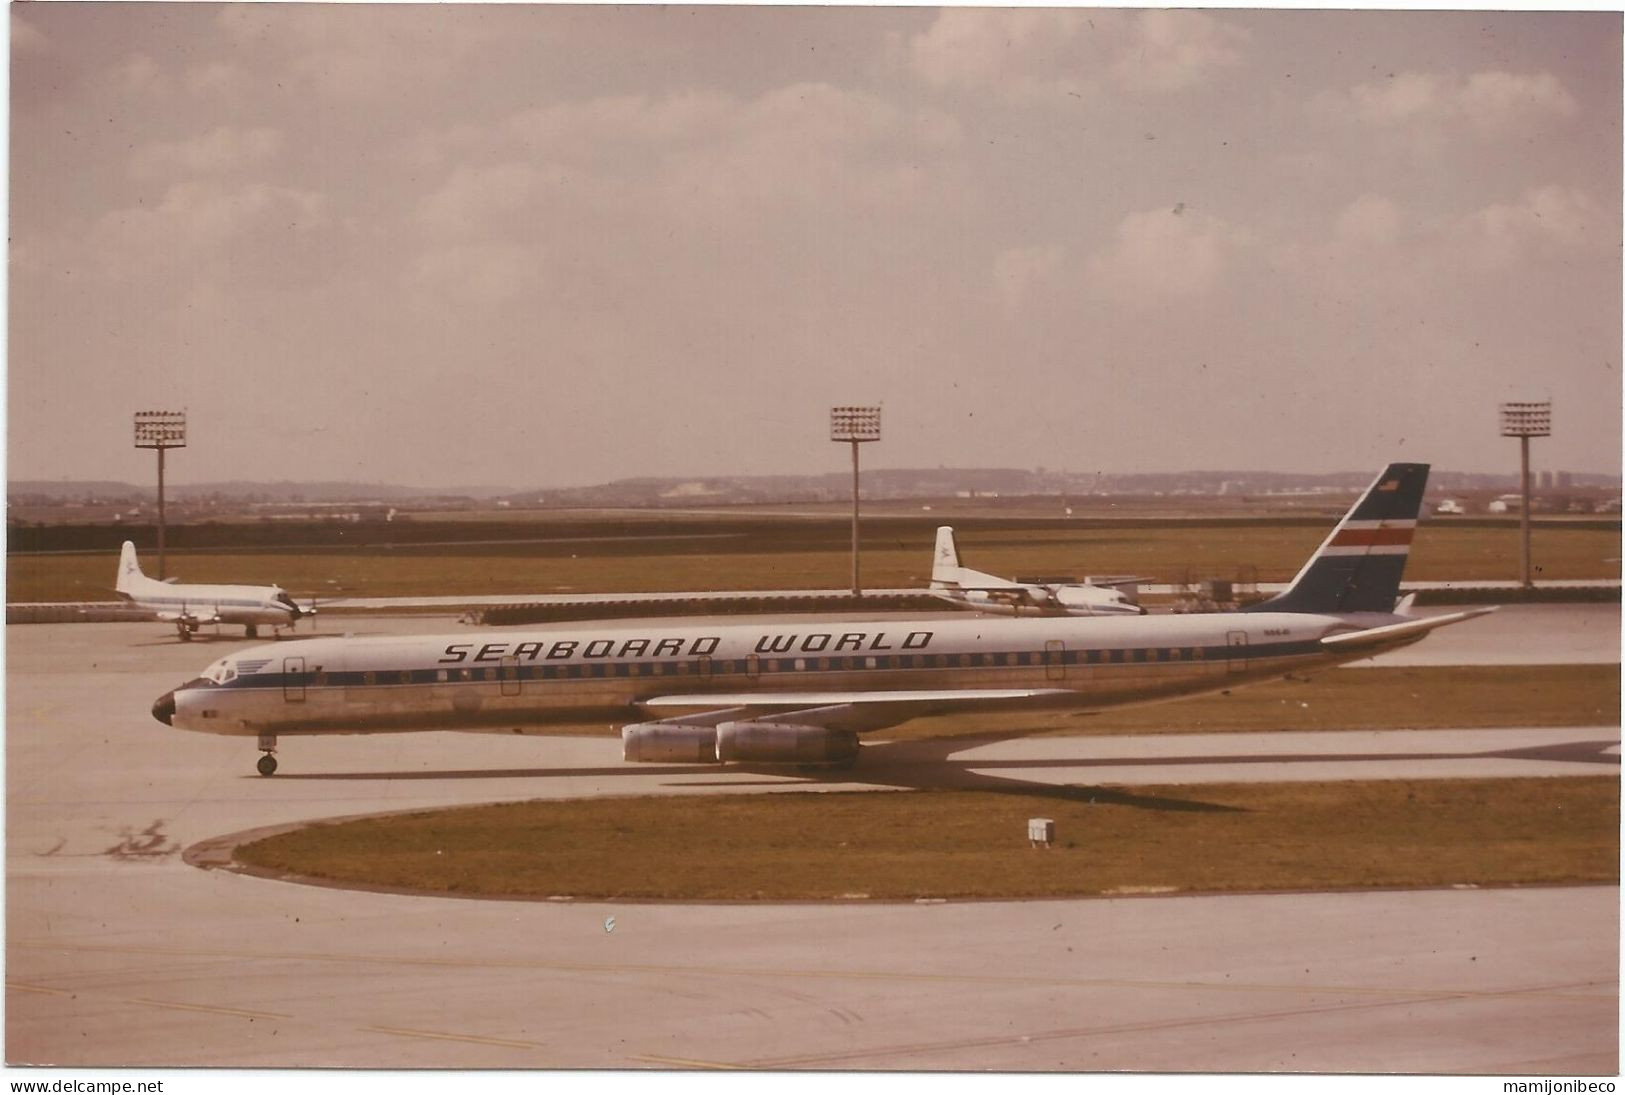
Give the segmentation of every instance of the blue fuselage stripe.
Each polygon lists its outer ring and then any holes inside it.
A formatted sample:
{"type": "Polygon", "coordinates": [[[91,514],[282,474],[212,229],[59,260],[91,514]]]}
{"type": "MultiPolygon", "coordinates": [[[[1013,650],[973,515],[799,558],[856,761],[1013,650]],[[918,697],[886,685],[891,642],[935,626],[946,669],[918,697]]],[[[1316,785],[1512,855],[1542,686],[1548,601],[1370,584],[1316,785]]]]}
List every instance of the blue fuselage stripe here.
{"type": "Polygon", "coordinates": [[[682,679],[776,676],[812,673],[883,672],[919,670],[1028,669],[1200,664],[1227,661],[1249,661],[1325,653],[1317,640],[1223,646],[1179,646],[1046,650],[1016,650],[968,653],[761,657],[754,660],[732,658],[544,663],[329,672],[317,671],[245,674],[230,682],[207,687],[233,691],[339,687],[351,690],[409,685],[499,684],[640,677],[682,679]]]}

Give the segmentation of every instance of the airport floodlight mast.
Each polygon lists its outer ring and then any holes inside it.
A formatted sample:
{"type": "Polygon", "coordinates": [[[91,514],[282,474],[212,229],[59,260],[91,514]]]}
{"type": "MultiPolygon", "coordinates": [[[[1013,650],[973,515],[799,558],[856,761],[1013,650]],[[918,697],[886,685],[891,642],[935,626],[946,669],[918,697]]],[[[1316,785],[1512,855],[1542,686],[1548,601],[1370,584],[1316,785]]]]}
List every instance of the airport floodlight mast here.
{"type": "Polygon", "coordinates": [[[1538,402],[1511,402],[1500,404],[1501,436],[1520,438],[1522,503],[1521,507],[1522,585],[1525,589],[1532,588],[1531,557],[1531,503],[1529,456],[1529,441],[1531,437],[1546,437],[1551,435],[1551,401],[1538,402]]]}
{"type": "Polygon", "coordinates": [[[837,406],[831,408],[830,419],[831,441],[851,443],[852,457],[852,592],[855,598],[862,595],[859,572],[859,444],[866,442],[879,441],[881,434],[881,406],[837,406]]]}
{"type": "Polygon", "coordinates": [[[186,412],[148,411],[134,413],[135,447],[157,449],[158,549],[157,577],[161,580],[166,577],[165,550],[165,497],[164,486],[165,454],[168,449],[186,447],[186,412]]]}

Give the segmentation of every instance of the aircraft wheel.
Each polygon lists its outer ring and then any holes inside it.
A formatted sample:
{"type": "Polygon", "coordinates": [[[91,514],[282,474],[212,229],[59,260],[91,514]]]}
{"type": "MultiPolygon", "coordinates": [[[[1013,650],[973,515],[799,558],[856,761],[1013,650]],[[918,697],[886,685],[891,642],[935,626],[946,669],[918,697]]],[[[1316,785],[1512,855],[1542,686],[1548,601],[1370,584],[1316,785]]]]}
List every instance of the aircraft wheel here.
{"type": "Polygon", "coordinates": [[[263,776],[270,776],[274,774],[278,767],[278,763],[275,757],[270,754],[264,754],[259,760],[257,764],[257,770],[263,776]]]}
{"type": "Polygon", "coordinates": [[[257,626],[253,624],[248,624],[246,627],[246,637],[251,639],[258,637],[258,633],[257,626]]]}
{"type": "Polygon", "coordinates": [[[184,642],[188,642],[192,641],[193,636],[191,631],[183,628],[179,633],[180,640],[184,642]]]}

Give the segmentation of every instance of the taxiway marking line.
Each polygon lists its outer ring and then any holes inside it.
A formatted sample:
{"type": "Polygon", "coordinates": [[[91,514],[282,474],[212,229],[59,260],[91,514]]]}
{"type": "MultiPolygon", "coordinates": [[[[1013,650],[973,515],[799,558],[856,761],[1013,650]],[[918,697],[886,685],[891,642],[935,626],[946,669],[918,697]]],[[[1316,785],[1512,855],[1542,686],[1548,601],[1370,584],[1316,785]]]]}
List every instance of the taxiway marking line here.
{"type": "MultiPolygon", "coordinates": [[[[122,1003],[138,1004],[163,1008],[227,1015],[246,1018],[283,1019],[293,1019],[292,1015],[243,1009],[158,1000],[149,998],[106,997],[122,1003]]],[[[52,995],[73,997],[84,993],[8,981],[5,986],[9,989],[52,995]]],[[[86,995],[96,996],[101,994],[91,993],[86,995]]]]}
{"type": "Polygon", "coordinates": [[[747,1069],[751,1066],[664,1056],[650,1055],[634,1055],[631,1060],[667,1065],[710,1070],[738,1070],[747,1069]]]}
{"type": "Polygon", "coordinates": [[[1043,1031],[1032,1035],[1007,1035],[938,1042],[928,1042],[883,1046],[825,1054],[759,1059],[742,1064],[741,1068],[776,1070],[855,1062],[877,1057],[914,1056],[980,1049],[1018,1048],[1039,1043],[1125,1034],[1131,1034],[1267,1021],[1309,1015],[1329,1015],[1348,1012],[1374,1010],[1403,1004],[1447,1002],[1475,995],[1441,990],[1419,1001],[1413,999],[1335,1003],[1306,1008],[1293,1008],[1229,1015],[1205,1016],[1104,1026],[1043,1031]]]}
{"type": "Polygon", "coordinates": [[[17,941],[12,946],[53,951],[72,950],[111,953],[143,953],[202,958],[272,961],[308,961],[378,965],[425,966],[469,969],[498,968],[603,975],[651,974],[663,976],[695,976],[877,981],[1096,989],[1101,988],[1158,990],[1191,989],[1232,993],[1257,992],[1348,995],[1427,1000],[1445,995],[1462,999],[1496,999],[1512,997],[1556,999],[1605,999],[1617,997],[1617,984],[1611,993],[1605,986],[1615,982],[1594,982],[1581,986],[1524,987],[1492,990],[1386,987],[1315,984],[1134,980],[1110,978],[1074,978],[1033,975],[962,974],[894,971],[626,964],[622,965],[473,958],[469,959],[297,952],[213,951],[174,947],[107,944],[75,944],[17,941]]]}
{"type": "Polygon", "coordinates": [[[522,1049],[531,1049],[542,1048],[539,1043],[429,1031],[407,1028],[370,1026],[358,1028],[363,1032],[479,1044],[522,1049]]]}
{"type": "Polygon", "coordinates": [[[8,981],[5,988],[21,991],[62,996],[71,996],[75,994],[69,991],[8,981]]]}
{"type": "Polygon", "coordinates": [[[140,1004],[170,1009],[228,1015],[241,1018],[260,1019],[294,1019],[290,1014],[267,1012],[208,1005],[202,1005],[145,998],[120,998],[123,1002],[140,1004]]]}

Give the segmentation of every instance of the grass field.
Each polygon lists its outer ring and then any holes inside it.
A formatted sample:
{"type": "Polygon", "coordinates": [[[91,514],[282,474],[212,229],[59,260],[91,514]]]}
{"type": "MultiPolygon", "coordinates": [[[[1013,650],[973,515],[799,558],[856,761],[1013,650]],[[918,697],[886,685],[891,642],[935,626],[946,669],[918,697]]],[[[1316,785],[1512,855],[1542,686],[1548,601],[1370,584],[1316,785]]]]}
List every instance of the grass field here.
{"type": "MultiPolygon", "coordinates": [[[[279,552],[171,552],[168,572],[187,582],[277,583],[302,597],[519,594],[526,593],[846,588],[850,580],[850,550],[829,525],[764,544],[748,535],[728,535],[728,522],[719,521],[712,539],[662,538],[658,521],[641,524],[648,534],[621,539],[354,549],[289,549],[279,552]]],[[[1332,527],[1288,522],[1255,522],[1244,526],[1171,522],[1130,528],[970,528],[958,537],[965,564],[999,575],[1135,573],[1168,583],[1214,579],[1288,581],[1332,527]]],[[[1411,580],[1498,580],[1518,577],[1520,552],[1517,527],[1456,526],[1434,523],[1419,528],[1406,575],[1411,580]]],[[[111,600],[117,552],[8,556],[8,602],[111,600]]],[[[1618,578],[1622,539],[1618,528],[1553,525],[1535,528],[1532,551],[1539,579],[1618,578]]],[[[932,530],[911,528],[865,535],[861,577],[868,588],[921,587],[929,578],[932,530]]]]}
{"type": "Polygon", "coordinates": [[[1067,799],[971,791],[879,792],[665,797],[516,803],[313,826],[238,848],[238,861],[260,868],[336,881],[462,895],[720,900],[1042,897],[1166,891],[1238,891],[1618,882],[1619,784],[1617,777],[1570,778],[1074,788],[1067,799]],[[1028,847],[1025,820],[1036,813],[1056,820],[1058,844],[1048,850],[1028,847]]]}

